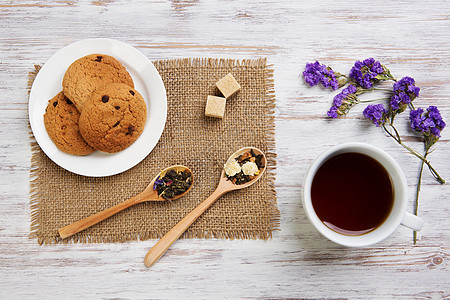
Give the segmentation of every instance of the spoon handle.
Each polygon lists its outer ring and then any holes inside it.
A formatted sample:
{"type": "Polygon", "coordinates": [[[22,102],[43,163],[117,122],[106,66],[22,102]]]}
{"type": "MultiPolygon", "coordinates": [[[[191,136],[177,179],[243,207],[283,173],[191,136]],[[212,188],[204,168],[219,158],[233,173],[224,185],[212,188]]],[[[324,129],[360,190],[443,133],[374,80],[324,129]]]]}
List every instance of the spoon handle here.
{"type": "Polygon", "coordinates": [[[59,231],[60,236],[64,239],[73,235],[100,222],[113,215],[139,202],[135,200],[140,199],[136,196],[103,211],[97,213],[84,219],[80,220],[62,228],[59,231]]]}
{"type": "Polygon", "coordinates": [[[152,266],[165,252],[194,222],[197,218],[201,215],[222,195],[228,191],[224,189],[219,185],[215,191],[204,201],[187,215],[176,225],[159,240],[148,252],[145,257],[144,262],[146,267],[152,266]]]}

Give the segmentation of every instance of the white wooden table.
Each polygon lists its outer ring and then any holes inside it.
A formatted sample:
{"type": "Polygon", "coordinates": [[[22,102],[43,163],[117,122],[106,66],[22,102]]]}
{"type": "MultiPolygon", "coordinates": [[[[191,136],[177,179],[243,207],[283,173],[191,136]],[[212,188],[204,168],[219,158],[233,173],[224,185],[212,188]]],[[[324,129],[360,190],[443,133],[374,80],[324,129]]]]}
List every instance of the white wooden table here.
{"type": "MultiPolygon", "coordinates": [[[[424,173],[419,215],[426,221],[416,246],[412,242],[412,231],[399,227],[392,236],[373,247],[362,249],[343,248],[323,238],[308,222],[301,204],[302,180],[310,163],[320,152],[333,145],[350,141],[366,142],[381,147],[397,160],[407,176],[411,199],[408,209],[412,212],[414,192],[418,177],[419,162],[361,116],[362,106],[355,108],[346,119],[330,120],[325,117],[334,93],[318,88],[308,88],[299,75],[307,62],[318,60],[346,73],[356,59],[375,58],[388,66],[396,77],[413,76],[422,93],[415,103],[419,106],[437,105],[450,125],[450,1],[435,1],[181,1],[10,1],[0,0],[0,202],[0,299],[52,299],[81,298],[133,299],[154,298],[400,298],[450,298],[449,243],[450,236],[449,209],[450,188],[448,184],[439,185],[428,172],[424,173]],[[276,97],[276,136],[278,159],[276,187],[281,218],[281,231],[275,231],[273,240],[215,240],[188,239],[177,241],[151,269],[144,268],[143,257],[156,240],[110,244],[79,244],[39,246],[36,241],[28,239],[30,219],[29,190],[30,152],[27,107],[27,75],[34,65],[45,63],[57,50],[73,42],[91,37],[109,37],[128,43],[142,51],[151,60],[192,57],[239,58],[267,57],[274,70],[276,97]]],[[[443,177],[450,182],[450,128],[443,131],[443,135],[430,159],[443,177]]],[[[420,150],[423,145],[408,129],[405,115],[398,123],[406,142],[420,150]]]]}

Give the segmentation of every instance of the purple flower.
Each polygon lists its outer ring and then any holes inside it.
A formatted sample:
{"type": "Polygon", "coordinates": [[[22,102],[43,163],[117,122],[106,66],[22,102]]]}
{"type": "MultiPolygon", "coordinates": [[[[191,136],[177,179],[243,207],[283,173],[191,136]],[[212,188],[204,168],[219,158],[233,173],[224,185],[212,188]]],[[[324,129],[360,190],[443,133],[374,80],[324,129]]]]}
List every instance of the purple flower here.
{"type": "Polygon", "coordinates": [[[333,105],[327,113],[328,116],[332,118],[337,118],[338,116],[337,111],[338,109],[339,108],[333,105]]]}
{"type": "Polygon", "coordinates": [[[391,97],[390,106],[393,111],[400,109],[399,105],[401,101],[400,102],[400,97],[398,95],[394,95],[391,97]]]}
{"type": "Polygon", "coordinates": [[[378,127],[386,121],[387,110],[385,109],[383,104],[378,104],[376,105],[368,105],[363,112],[364,117],[368,118],[369,119],[378,127]]]}
{"type": "Polygon", "coordinates": [[[391,98],[390,105],[392,111],[396,111],[399,113],[405,110],[407,105],[412,102],[415,98],[419,96],[420,88],[415,86],[415,80],[412,78],[407,76],[394,83],[393,88],[393,94],[391,98]]]}
{"type": "Polygon", "coordinates": [[[335,90],[339,87],[339,83],[336,77],[335,73],[331,68],[319,63],[317,60],[315,63],[307,63],[303,75],[305,82],[309,84],[311,87],[317,85],[321,83],[325,88],[330,87],[335,90]]]}
{"type": "Polygon", "coordinates": [[[372,58],[367,60],[370,60],[364,63],[369,64],[371,64],[371,68],[370,68],[372,72],[377,74],[381,74],[385,71],[383,67],[379,61],[376,61],[372,58]]]}
{"type": "Polygon", "coordinates": [[[153,186],[153,190],[156,190],[157,186],[165,185],[164,181],[159,177],[161,176],[158,176],[153,186]]]}
{"type": "Polygon", "coordinates": [[[349,76],[353,79],[362,87],[366,89],[372,88],[374,83],[378,81],[377,75],[383,74],[387,75],[386,69],[382,66],[380,62],[372,58],[368,58],[363,61],[356,61],[350,72],[349,76]]]}
{"type": "Polygon", "coordinates": [[[342,92],[343,94],[347,96],[347,95],[356,93],[357,92],[357,88],[353,85],[349,85],[349,86],[345,88],[342,92]]]}
{"type": "Polygon", "coordinates": [[[338,115],[342,115],[346,113],[349,109],[355,105],[358,101],[357,96],[356,98],[357,89],[354,85],[349,85],[334,97],[333,101],[333,105],[328,112],[327,115],[332,118],[337,118],[338,115]]]}
{"type": "Polygon", "coordinates": [[[404,92],[407,93],[412,100],[411,101],[420,95],[419,94],[420,88],[416,87],[415,85],[415,81],[412,77],[407,76],[394,83],[393,88],[394,93],[404,92]]]}
{"type": "Polygon", "coordinates": [[[421,108],[419,108],[410,112],[410,126],[413,130],[424,133],[425,137],[429,137],[433,139],[437,140],[440,136],[441,131],[445,128],[446,124],[443,120],[441,114],[436,106],[429,106],[426,112],[421,108]]]}
{"type": "Polygon", "coordinates": [[[421,115],[423,114],[423,108],[419,108],[415,110],[411,110],[410,115],[410,126],[413,130],[422,131],[422,123],[426,117],[421,115]]]}

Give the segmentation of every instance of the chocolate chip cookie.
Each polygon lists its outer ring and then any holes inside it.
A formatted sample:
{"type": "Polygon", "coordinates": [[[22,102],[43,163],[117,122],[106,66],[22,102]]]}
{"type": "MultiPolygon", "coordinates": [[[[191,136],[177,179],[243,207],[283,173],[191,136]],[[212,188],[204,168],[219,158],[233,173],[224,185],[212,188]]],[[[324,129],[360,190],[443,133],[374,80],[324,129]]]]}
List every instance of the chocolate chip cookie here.
{"type": "Polygon", "coordinates": [[[134,89],[125,84],[117,83],[112,83],[99,88],[93,92],[89,100],[86,102],[80,117],[80,131],[84,139],[93,147],[101,151],[112,153],[122,151],[131,145],[140,135],[143,132],[147,116],[147,111],[146,104],[142,96],[134,89]]]}
{"type": "Polygon", "coordinates": [[[84,103],[85,103],[95,89],[109,83],[123,83],[133,88],[134,84],[130,75],[124,66],[117,60],[115,58],[108,55],[100,54],[91,54],[76,60],[69,66],[64,76],[62,85],[64,94],[72,101],[80,112],[83,110],[84,103]]]}
{"type": "Polygon", "coordinates": [[[63,92],[60,92],[49,101],[44,117],[44,124],[48,134],[51,139],[60,150],[73,155],[88,155],[96,150],[85,142],[79,131],[78,121],[79,121],[80,114],[73,103],[68,98],[64,96],[63,92]]]}

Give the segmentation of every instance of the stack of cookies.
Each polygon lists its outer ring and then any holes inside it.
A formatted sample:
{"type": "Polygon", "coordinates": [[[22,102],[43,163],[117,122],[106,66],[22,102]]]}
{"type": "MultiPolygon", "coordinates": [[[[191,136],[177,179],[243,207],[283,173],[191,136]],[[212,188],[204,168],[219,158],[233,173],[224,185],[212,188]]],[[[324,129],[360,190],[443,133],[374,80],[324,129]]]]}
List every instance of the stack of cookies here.
{"type": "Polygon", "coordinates": [[[133,80],[124,66],[113,57],[102,54],[91,54],[78,59],[70,65],[64,76],[62,86],[63,90],[49,101],[44,117],[44,122],[47,132],[51,139],[60,150],[73,155],[87,155],[97,150],[110,153],[122,151],[131,145],[143,132],[146,121],[147,111],[146,104],[142,96],[134,88],[133,80]]]}

